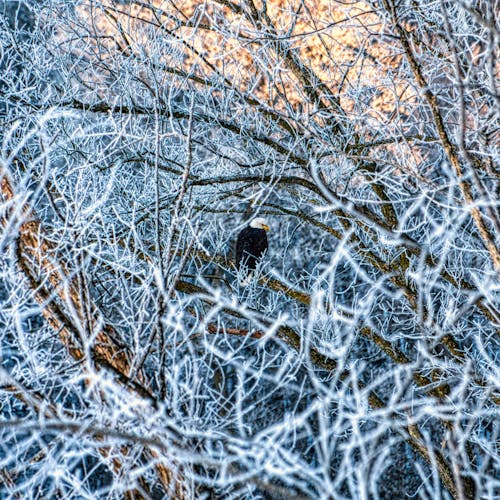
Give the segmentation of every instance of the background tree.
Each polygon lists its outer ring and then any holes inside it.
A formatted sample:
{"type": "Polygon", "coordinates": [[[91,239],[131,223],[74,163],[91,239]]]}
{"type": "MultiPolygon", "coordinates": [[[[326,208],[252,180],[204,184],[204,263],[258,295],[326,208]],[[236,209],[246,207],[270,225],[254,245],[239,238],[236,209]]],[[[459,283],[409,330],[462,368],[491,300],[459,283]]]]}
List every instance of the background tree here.
{"type": "Polygon", "coordinates": [[[289,1],[141,2],[48,0],[26,6],[6,5],[2,29],[1,257],[2,419],[0,470],[5,496],[85,497],[388,498],[409,494],[429,498],[493,498],[500,494],[498,451],[498,274],[500,270],[498,199],[498,6],[495,2],[289,1]],[[262,215],[272,222],[268,256],[250,290],[237,289],[232,248],[235,236],[249,218],[262,215]]]}

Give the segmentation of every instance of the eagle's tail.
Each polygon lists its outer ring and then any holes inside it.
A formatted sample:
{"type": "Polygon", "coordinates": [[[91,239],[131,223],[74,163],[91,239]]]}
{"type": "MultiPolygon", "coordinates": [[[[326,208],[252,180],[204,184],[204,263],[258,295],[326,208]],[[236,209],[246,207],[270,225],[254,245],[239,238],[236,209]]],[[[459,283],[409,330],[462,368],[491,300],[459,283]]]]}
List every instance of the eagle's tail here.
{"type": "Polygon", "coordinates": [[[251,282],[253,278],[253,272],[251,271],[244,277],[243,277],[239,280],[239,284],[241,287],[245,287],[249,285],[251,282]]]}

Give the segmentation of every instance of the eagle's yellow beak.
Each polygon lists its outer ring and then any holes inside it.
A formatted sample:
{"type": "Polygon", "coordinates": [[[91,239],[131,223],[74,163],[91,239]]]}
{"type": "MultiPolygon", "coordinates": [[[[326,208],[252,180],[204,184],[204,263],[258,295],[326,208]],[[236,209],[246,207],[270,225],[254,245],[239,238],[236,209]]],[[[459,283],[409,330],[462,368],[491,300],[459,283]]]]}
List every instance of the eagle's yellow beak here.
{"type": "Polygon", "coordinates": [[[265,224],[263,224],[262,227],[262,229],[266,230],[264,231],[268,231],[270,230],[270,226],[269,226],[265,224]]]}

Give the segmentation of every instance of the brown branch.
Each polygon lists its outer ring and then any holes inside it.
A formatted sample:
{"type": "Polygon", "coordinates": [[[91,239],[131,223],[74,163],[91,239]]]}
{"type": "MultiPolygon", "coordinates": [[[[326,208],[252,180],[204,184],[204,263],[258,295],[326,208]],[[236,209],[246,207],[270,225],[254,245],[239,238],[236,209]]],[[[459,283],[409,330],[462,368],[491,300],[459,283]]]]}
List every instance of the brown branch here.
{"type": "MultiPolygon", "coordinates": [[[[434,449],[431,454],[417,425],[410,422],[407,426],[402,426],[407,441],[418,454],[431,466],[435,460],[441,478],[446,487],[455,498],[457,498],[457,487],[452,469],[441,452],[434,449]]],[[[300,335],[287,325],[281,325],[277,330],[277,337],[299,353],[304,351],[304,343],[300,335]]],[[[309,358],[313,365],[333,373],[337,370],[337,363],[314,348],[309,346],[308,352],[309,358]]],[[[201,299],[208,303],[214,303],[207,291],[196,285],[183,281],[179,281],[176,288],[184,293],[200,295],[201,299]]],[[[392,358],[400,363],[406,364],[410,361],[404,355],[393,348],[387,341],[381,339],[377,344],[387,353],[392,352],[392,358]]],[[[375,409],[387,408],[384,402],[372,389],[368,393],[368,402],[375,409]]],[[[418,385],[429,386],[430,381],[419,374],[414,374],[413,379],[418,385]]],[[[438,387],[429,391],[440,397],[446,396],[447,391],[438,387]]],[[[350,376],[349,370],[343,370],[337,377],[342,381],[347,380],[350,376]]],[[[231,309],[224,308],[224,312],[240,317],[240,313],[231,309]]],[[[225,329],[214,326],[210,328],[214,333],[228,331],[225,329]]],[[[235,328],[235,334],[244,335],[249,332],[235,328]]],[[[364,384],[358,380],[358,384],[361,389],[365,388],[364,384]]],[[[472,488],[471,484],[467,481],[466,488],[472,488]]],[[[266,322],[264,318],[259,318],[262,322],[266,322]]],[[[442,424],[446,427],[446,421],[442,424]]]]}
{"type": "Polygon", "coordinates": [[[255,339],[260,339],[264,337],[265,333],[261,330],[255,330],[251,331],[246,329],[236,328],[231,328],[217,325],[213,323],[209,323],[207,326],[207,332],[214,335],[221,334],[225,334],[237,336],[242,336],[255,339]]]}
{"type": "MultiPolygon", "coordinates": [[[[47,239],[43,228],[30,207],[26,206],[20,214],[15,216],[21,216],[18,227],[16,255],[17,263],[36,299],[40,306],[41,311],[48,324],[59,334],[61,341],[72,357],[79,361],[85,358],[85,343],[92,342],[91,359],[93,366],[110,370],[116,375],[119,382],[142,397],[146,397],[151,402],[155,399],[141,383],[146,378],[139,374],[138,381],[129,380],[131,354],[125,349],[114,342],[112,335],[112,327],[108,325],[99,327],[97,307],[92,308],[92,324],[90,329],[93,335],[93,339],[83,337],[82,327],[84,310],[79,292],[70,270],[59,261],[56,250],[51,242],[47,239]]],[[[162,464],[156,464],[158,476],[166,491],[174,489],[179,499],[187,496],[187,486],[180,475],[175,475],[162,464]]],[[[0,190],[3,201],[8,202],[14,200],[14,189],[3,168],[0,172],[0,190]]],[[[5,228],[9,226],[12,210],[8,211],[0,220],[1,225],[5,228]]]]}
{"type": "Polygon", "coordinates": [[[411,48],[411,34],[407,32],[398,19],[395,5],[389,5],[388,0],[383,0],[383,4],[385,8],[391,15],[394,28],[399,37],[400,42],[408,62],[414,75],[415,79],[423,94],[431,111],[436,129],[441,141],[444,150],[453,168],[463,197],[471,212],[471,215],[484,245],[489,253],[495,270],[500,274],[500,250],[496,247],[495,239],[488,228],[484,220],[483,216],[474,199],[471,184],[465,179],[463,169],[457,153],[457,149],[449,137],[438,103],[437,97],[432,91],[424,76],[423,71],[414,53],[411,48]]]}

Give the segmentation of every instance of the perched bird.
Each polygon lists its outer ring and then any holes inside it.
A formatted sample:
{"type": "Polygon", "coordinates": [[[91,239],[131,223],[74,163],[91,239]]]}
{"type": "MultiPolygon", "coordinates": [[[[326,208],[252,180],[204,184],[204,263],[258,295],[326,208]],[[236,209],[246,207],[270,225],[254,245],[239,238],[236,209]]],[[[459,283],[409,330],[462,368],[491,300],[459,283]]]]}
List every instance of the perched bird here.
{"type": "Polygon", "coordinates": [[[253,272],[268,247],[268,243],[266,231],[270,230],[270,227],[265,219],[259,217],[252,220],[249,225],[242,229],[238,236],[236,246],[236,265],[242,277],[240,281],[240,286],[246,286],[250,283],[253,276],[253,272]]]}

